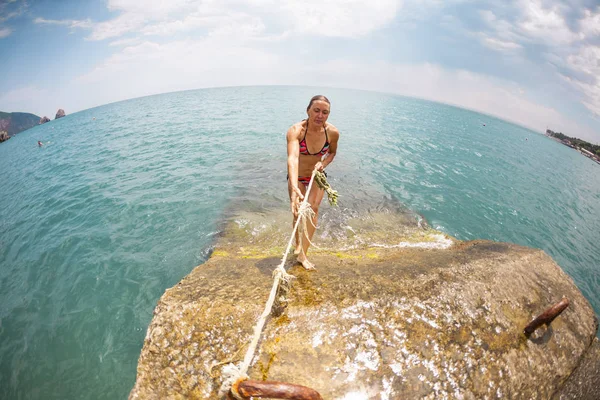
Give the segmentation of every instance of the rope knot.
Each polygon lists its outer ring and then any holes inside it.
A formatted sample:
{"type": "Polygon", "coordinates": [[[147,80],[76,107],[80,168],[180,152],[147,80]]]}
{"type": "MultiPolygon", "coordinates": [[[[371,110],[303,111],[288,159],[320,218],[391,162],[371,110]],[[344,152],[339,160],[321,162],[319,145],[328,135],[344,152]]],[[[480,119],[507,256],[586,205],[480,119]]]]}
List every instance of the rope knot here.
{"type": "Polygon", "coordinates": [[[285,284],[289,284],[291,280],[295,278],[296,277],[288,273],[285,269],[283,265],[279,265],[275,270],[274,268],[272,275],[274,279],[280,278],[279,279],[285,284]]]}
{"type": "Polygon", "coordinates": [[[311,204],[307,202],[304,202],[300,204],[298,211],[299,217],[304,218],[310,218],[314,216],[315,214],[314,210],[312,208],[311,204]]]}
{"type": "Polygon", "coordinates": [[[232,395],[238,400],[247,400],[240,395],[237,389],[239,382],[246,380],[249,378],[246,374],[241,371],[236,365],[232,364],[228,364],[223,367],[222,376],[223,382],[219,390],[219,397],[222,398],[229,392],[231,391],[232,395]]]}

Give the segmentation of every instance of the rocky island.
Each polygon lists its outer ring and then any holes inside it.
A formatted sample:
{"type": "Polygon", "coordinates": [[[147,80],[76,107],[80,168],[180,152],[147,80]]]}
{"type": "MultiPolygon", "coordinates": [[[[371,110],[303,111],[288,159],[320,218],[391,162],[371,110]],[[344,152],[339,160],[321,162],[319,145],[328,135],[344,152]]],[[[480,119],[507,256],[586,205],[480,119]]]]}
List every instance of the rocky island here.
{"type": "MultiPolygon", "coordinates": [[[[597,398],[600,385],[600,352],[596,337],[597,321],[593,310],[568,275],[543,251],[512,244],[487,241],[460,242],[430,228],[408,213],[380,211],[344,219],[324,217],[312,256],[318,271],[308,271],[290,262],[288,272],[295,276],[289,292],[279,294],[277,306],[266,324],[248,373],[251,380],[280,381],[307,386],[319,392],[323,399],[456,399],[509,398],[538,399],[597,398]],[[571,305],[551,323],[526,336],[523,329],[537,314],[566,297],[571,305]]],[[[289,213],[270,211],[266,212],[242,212],[228,219],[209,259],[163,295],[157,304],[138,363],[136,382],[129,399],[217,399],[226,363],[240,363],[272,285],[272,271],[279,263],[289,236],[289,213]]]]}
{"type": "Polygon", "coordinates": [[[12,113],[0,112],[0,142],[7,140],[11,137],[38,124],[40,117],[33,114],[27,113],[14,112],[12,113]]]}
{"type": "MultiPolygon", "coordinates": [[[[11,137],[21,132],[31,128],[37,125],[40,125],[52,121],[46,116],[40,118],[40,117],[34,114],[17,112],[8,113],[6,112],[0,112],[0,142],[6,141],[11,137]]],[[[58,109],[55,119],[61,118],[66,116],[64,109],[58,109]]]]}

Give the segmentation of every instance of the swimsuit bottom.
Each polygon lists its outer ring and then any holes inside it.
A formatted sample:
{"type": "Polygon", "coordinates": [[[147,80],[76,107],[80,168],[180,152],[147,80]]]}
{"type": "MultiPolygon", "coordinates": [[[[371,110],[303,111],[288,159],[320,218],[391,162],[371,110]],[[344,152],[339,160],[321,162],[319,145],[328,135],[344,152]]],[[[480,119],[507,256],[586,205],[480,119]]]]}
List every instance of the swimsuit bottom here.
{"type": "MultiPolygon", "coordinates": [[[[298,182],[304,184],[305,188],[306,186],[307,188],[310,182],[311,176],[299,176],[298,178],[298,182]]],[[[326,177],[327,177],[327,173],[325,172],[323,172],[326,177]]],[[[287,177],[286,175],[286,179],[289,179],[289,174],[287,177]]]]}

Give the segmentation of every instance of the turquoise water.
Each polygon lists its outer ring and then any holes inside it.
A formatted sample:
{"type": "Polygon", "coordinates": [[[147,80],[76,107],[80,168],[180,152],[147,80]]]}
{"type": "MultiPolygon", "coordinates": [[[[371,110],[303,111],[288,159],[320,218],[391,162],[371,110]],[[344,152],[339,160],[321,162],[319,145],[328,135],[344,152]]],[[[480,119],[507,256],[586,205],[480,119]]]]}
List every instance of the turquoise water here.
{"type": "Polygon", "coordinates": [[[342,131],[338,156],[329,169],[331,185],[339,191],[341,210],[350,213],[399,201],[421,215],[433,226],[463,240],[480,238],[512,242],[544,249],[570,274],[598,313],[600,308],[600,165],[545,137],[518,126],[481,114],[432,102],[369,92],[291,87],[256,87],[201,90],[160,95],[117,103],[83,111],[21,133],[0,146],[1,187],[0,230],[0,399],[125,399],[134,383],[137,360],[158,297],[208,256],[212,242],[232,203],[259,211],[274,207],[288,208],[285,174],[285,133],[290,124],[303,118],[308,98],[323,91],[333,102],[330,121],[342,131]],[[37,139],[48,144],[38,149],[37,139]]]}

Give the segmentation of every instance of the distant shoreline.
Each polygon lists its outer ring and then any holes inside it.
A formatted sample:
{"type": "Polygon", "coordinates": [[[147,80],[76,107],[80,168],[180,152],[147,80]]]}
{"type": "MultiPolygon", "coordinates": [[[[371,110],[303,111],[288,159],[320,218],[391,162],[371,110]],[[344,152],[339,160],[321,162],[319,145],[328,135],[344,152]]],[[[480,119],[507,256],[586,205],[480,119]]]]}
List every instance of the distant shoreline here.
{"type": "Polygon", "coordinates": [[[559,132],[555,132],[551,130],[547,129],[545,133],[546,136],[566,146],[574,149],[586,157],[591,159],[600,165],[600,146],[596,145],[590,143],[577,138],[573,138],[565,135],[559,132]]]}

